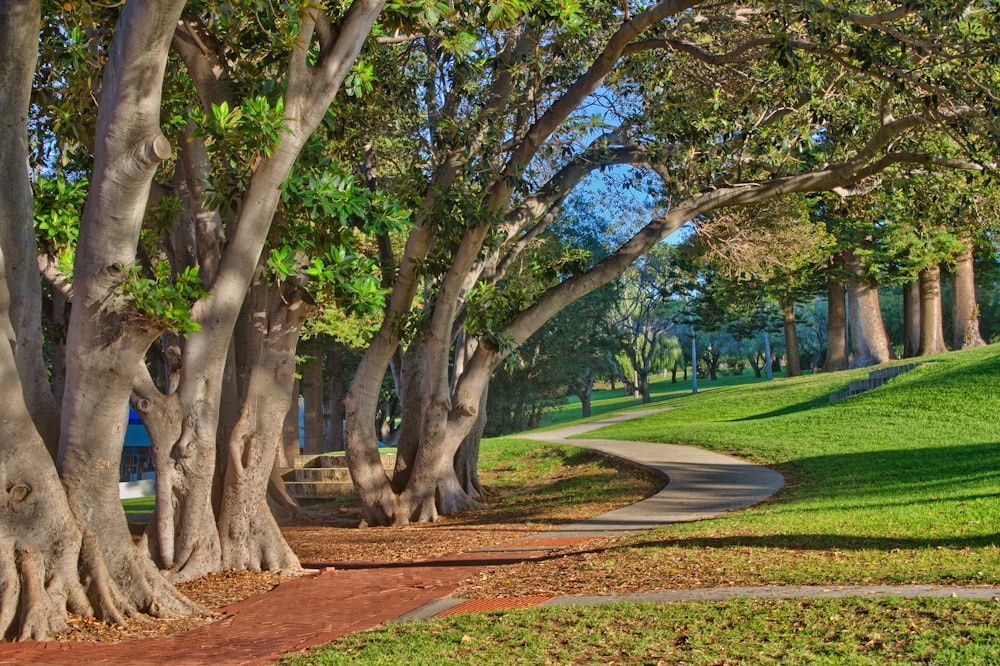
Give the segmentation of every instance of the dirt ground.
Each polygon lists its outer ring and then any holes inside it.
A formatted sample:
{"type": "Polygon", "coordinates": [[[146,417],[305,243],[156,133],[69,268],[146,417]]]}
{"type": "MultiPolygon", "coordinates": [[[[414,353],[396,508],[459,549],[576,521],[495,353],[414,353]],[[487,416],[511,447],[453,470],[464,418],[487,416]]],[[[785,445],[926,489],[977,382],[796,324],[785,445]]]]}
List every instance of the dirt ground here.
{"type": "MultiPolygon", "coordinates": [[[[358,503],[349,501],[306,509],[300,519],[282,528],[283,534],[306,568],[336,566],[338,562],[390,562],[435,557],[501,544],[603,513],[635,502],[658,491],[665,483],[661,477],[605,460],[599,475],[591,468],[569,466],[544,479],[537,479],[532,488],[491,494],[486,497],[487,508],[444,518],[433,524],[408,526],[403,528],[359,527],[361,517],[358,503]],[[585,484],[614,484],[615,490],[608,499],[599,492],[581,494],[577,488],[564,494],[548,492],[561,485],[579,484],[585,476],[585,484]]],[[[178,586],[182,593],[211,611],[270,590],[281,581],[274,573],[233,571],[215,574],[178,586]]],[[[207,614],[203,617],[151,620],[120,627],[77,616],[70,617],[71,632],[56,636],[57,640],[84,641],[116,641],[169,636],[212,621],[216,618],[207,614]]],[[[478,596],[503,596],[511,593],[510,580],[492,584],[484,580],[467,581],[478,596]]]]}

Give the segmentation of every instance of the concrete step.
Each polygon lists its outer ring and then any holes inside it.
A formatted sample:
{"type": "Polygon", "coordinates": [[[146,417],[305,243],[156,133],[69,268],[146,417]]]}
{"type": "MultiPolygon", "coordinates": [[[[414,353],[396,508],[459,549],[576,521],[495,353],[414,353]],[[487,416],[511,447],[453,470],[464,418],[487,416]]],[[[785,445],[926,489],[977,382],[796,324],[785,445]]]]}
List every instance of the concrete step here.
{"type": "MultiPolygon", "coordinates": [[[[343,453],[332,454],[328,453],[295,456],[294,467],[281,470],[281,476],[284,481],[287,492],[293,497],[300,500],[328,499],[356,495],[343,453]]],[[[393,470],[396,460],[396,453],[382,453],[381,458],[383,467],[389,474],[393,470]]]]}
{"type": "Polygon", "coordinates": [[[349,481],[345,482],[337,482],[323,481],[321,482],[289,482],[285,484],[287,492],[294,497],[301,500],[320,499],[328,499],[347,496],[352,496],[356,494],[353,484],[349,481]]]}
{"type": "Polygon", "coordinates": [[[868,378],[851,382],[847,390],[832,393],[828,399],[831,404],[838,401],[884,385],[890,380],[900,375],[919,367],[921,363],[913,363],[882,368],[870,372],[868,378]]]}
{"type": "MultiPolygon", "coordinates": [[[[296,455],[293,464],[294,468],[347,468],[346,457],[342,452],[332,453],[316,454],[296,455]]],[[[382,460],[383,467],[387,469],[391,469],[395,466],[396,457],[396,453],[382,453],[380,456],[382,460]]]]}
{"type": "Polygon", "coordinates": [[[346,468],[302,468],[293,470],[293,482],[326,482],[347,483],[351,482],[350,471],[346,468]]]}

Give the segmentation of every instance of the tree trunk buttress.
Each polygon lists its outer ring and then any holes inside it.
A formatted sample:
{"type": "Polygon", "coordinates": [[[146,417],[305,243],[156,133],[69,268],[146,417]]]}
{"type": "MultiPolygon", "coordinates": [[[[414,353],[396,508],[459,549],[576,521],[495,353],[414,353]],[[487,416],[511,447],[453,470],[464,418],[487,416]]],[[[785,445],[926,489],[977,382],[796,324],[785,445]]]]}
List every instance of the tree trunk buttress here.
{"type": "Polygon", "coordinates": [[[956,260],[955,270],[952,276],[953,292],[953,348],[962,349],[981,346],[985,344],[979,329],[979,307],[976,300],[975,290],[973,253],[971,242],[965,239],[965,248],[956,260]]]}
{"type": "Polygon", "coordinates": [[[159,128],[161,89],[170,41],[184,4],[182,0],[167,0],[157,3],[125,3],[104,70],[96,128],[93,175],[81,221],[74,266],[74,301],[68,329],[66,385],[61,417],[59,466],[71,509],[79,521],[84,534],[84,551],[99,552],[130,608],[158,616],[196,612],[199,608],[177,593],[133,544],[118,496],[118,472],[133,378],[148,346],[161,331],[145,322],[118,290],[135,261],[139,236],[155,170],[171,153],[171,145],[159,128]]]}
{"type": "MultiPolygon", "coordinates": [[[[0,337],[0,496],[0,543],[4,544],[0,552],[0,638],[46,640],[52,632],[67,631],[67,611],[83,615],[93,615],[92,607],[81,579],[81,571],[90,579],[94,591],[113,586],[106,573],[95,571],[91,563],[82,560],[82,534],[70,509],[53,461],[36,429],[24,401],[10,339],[12,331],[8,317],[6,281],[0,278],[0,325],[5,330],[0,337]]],[[[116,619],[115,604],[96,605],[100,617],[116,619]]],[[[4,261],[0,251],[0,267],[4,261]]]]}
{"type": "Polygon", "coordinates": [[[940,280],[940,266],[935,264],[921,271],[919,275],[920,297],[920,345],[918,351],[918,356],[923,356],[948,352],[944,338],[942,304],[940,280]]]}
{"type": "Polygon", "coordinates": [[[276,456],[279,450],[284,421],[291,403],[296,367],[295,358],[299,334],[311,308],[293,293],[282,294],[279,287],[257,281],[251,288],[250,300],[253,304],[254,322],[251,348],[258,350],[250,362],[249,381],[240,417],[227,445],[228,458],[218,528],[222,552],[221,561],[224,569],[270,570],[286,574],[298,573],[301,569],[297,558],[283,538],[267,502],[267,490],[276,456]]]}
{"type": "Polygon", "coordinates": [[[849,328],[850,326],[853,357],[849,367],[859,368],[888,362],[892,357],[882,318],[877,288],[869,282],[865,274],[865,268],[850,251],[845,258],[845,268],[850,276],[847,280],[849,328]]]}
{"type": "Polygon", "coordinates": [[[909,358],[917,355],[920,347],[921,323],[920,288],[918,279],[902,284],[903,303],[904,358],[909,358]]]}

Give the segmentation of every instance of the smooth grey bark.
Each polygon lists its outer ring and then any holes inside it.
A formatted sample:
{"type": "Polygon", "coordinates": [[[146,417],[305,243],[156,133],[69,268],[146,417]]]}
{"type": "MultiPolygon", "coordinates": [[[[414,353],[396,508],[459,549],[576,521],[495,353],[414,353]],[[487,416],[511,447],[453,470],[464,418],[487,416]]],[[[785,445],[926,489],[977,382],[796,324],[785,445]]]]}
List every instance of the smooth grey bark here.
{"type": "Polygon", "coordinates": [[[295,458],[301,451],[299,420],[299,407],[300,383],[297,379],[293,386],[291,403],[284,419],[282,437],[282,445],[279,455],[278,463],[284,467],[293,467],[295,458]]]}
{"type": "Polygon", "coordinates": [[[902,285],[903,303],[904,357],[909,358],[917,355],[920,347],[921,324],[920,293],[919,280],[913,280],[902,285]]]}
{"type": "Polygon", "coordinates": [[[843,280],[836,278],[829,278],[827,288],[828,299],[827,344],[827,352],[824,367],[824,372],[830,372],[848,369],[849,362],[847,348],[847,315],[845,286],[843,280]]]}
{"type": "Polygon", "coordinates": [[[0,82],[4,87],[0,99],[0,199],[0,242],[5,254],[5,277],[11,297],[8,316],[16,335],[10,340],[25,402],[37,430],[53,458],[57,454],[59,433],[58,411],[42,355],[42,302],[37,249],[33,222],[33,199],[28,177],[28,114],[32,81],[38,48],[39,4],[32,1],[16,0],[1,8],[0,82]]]}
{"type": "Polygon", "coordinates": [[[865,269],[852,251],[848,251],[845,260],[845,269],[849,276],[846,281],[848,297],[848,315],[853,355],[849,368],[859,368],[884,363],[890,360],[891,353],[882,318],[877,288],[867,279],[865,269]]]}
{"type": "Polygon", "coordinates": [[[29,101],[38,45],[40,3],[36,0],[17,0],[0,4],[0,518],[0,639],[46,640],[52,632],[67,630],[67,611],[92,616],[95,608],[109,619],[121,617],[112,601],[114,585],[92,548],[87,559],[83,557],[83,537],[56,472],[53,451],[58,435],[54,404],[48,418],[55,429],[41,431],[37,368],[42,367],[40,337],[35,345],[34,331],[40,328],[41,300],[32,218],[33,208],[27,166],[29,101]],[[92,607],[88,592],[99,602],[92,607]]]}
{"type": "Polygon", "coordinates": [[[83,530],[85,553],[89,547],[104,560],[128,608],[157,616],[193,613],[201,610],[178,593],[134,546],[118,496],[118,470],[133,379],[147,348],[161,332],[159,323],[143,319],[119,289],[135,262],[140,230],[154,174],[160,163],[171,155],[171,145],[159,128],[161,90],[170,39],[185,2],[172,0],[156,3],[126,2],[122,9],[103,73],[97,118],[91,187],[81,219],[73,276],[74,301],[67,334],[66,387],[62,406],[59,466],[69,503],[83,530]]]}
{"type": "Polygon", "coordinates": [[[269,570],[288,575],[301,571],[299,561],[283,538],[267,502],[267,491],[276,457],[279,453],[283,425],[290,406],[296,366],[295,358],[299,334],[311,308],[296,290],[263,283],[258,279],[251,288],[250,299],[253,305],[252,347],[256,352],[250,362],[249,383],[245,393],[240,417],[228,442],[222,500],[218,521],[223,569],[269,570]]]}
{"type": "MultiPolygon", "coordinates": [[[[455,456],[454,465],[456,476],[464,494],[472,501],[480,500],[485,494],[485,490],[480,480],[478,467],[480,446],[487,422],[488,383],[480,399],[479,414],[472,428],[461,444],[455,456]]],[[[442,501],[449,498],[443,495],[439,500],[439,510],[443,513],[448,513],[442,501]]],[[[470,508],[475,505],[466,505],[462,508],[470,508]]]]}
{"type": "MultiPolygon", "coordinates": [[[[0,516],[0,616],[0,639],[46,640],[52,632],[68,630],[67,611],[92,616],[93,610],[80,575],[86,576],[98,598],[113,593],[114,587],[99,558],[89,561],[81,559],[83,536],[71,511],[53,461],[36,429],[24,398],[13,349],[16,336],[8,316],[10,300],[6,278],[0,275],[0,516]]],[[[105,618],[120,619],[115,613],[117,604],[110,602],[97,607],[105,618]]],[[[0,24],[10,19],[8,11],[23,11],[26,2],[17,7],[8,5],[0,10],[0,24]]],[[[4,252],[0,248],[0,271],[4,266],[4,252]]],[[[0,27],[0,39],[6,32],[0,27]]]]}
{"type": "Polygon", "coordinates": [[[392,486],[395,492],[401,492],[408,484],[420,443],[420,432],[423,415],[422,409],[421,388],[423,382],[426,365],[425,345],[418,340],[411,343],[401,355],[398,372],[398,395],[401,411],[400,423],[395,440],[397,455],[392,478],[392,486]]]}
{"type": "Polygon", "coordinates": [[[955,261],[955,269],[952,275],[953,297],[952,319],[953,323],[953,348],[962,349],[985,345],[979,329],[979,307],[976,300],[975,288],[973,255],[971,241],[964,239],[965,247],[963,251],[955,261]]]}
{"type": "Polygon", "coordinates": [[[942,304],[940,278],[941,273],[939,264],[935,264],[926,268],[919,273],[920,309],[920,344],[917,352],[917,356],[922,356],[943,353],[948,351],[944,338],[942,304]]]}
{"type": "MultiPolygon", "coordinates": [[[[208,287],[208,295],[193,305],[191,318],[201,327],[189,336],[184,351],[180,383],[177,394],[185,427],[173,441],[163,442],[164,462],[170,470],[162,483],[170,501],[158,502],[154,521],[158,538],[148,540],[153,556],[173,581],[189,580],[220,569],[225,559],[250,563],[286,561],[280,540],[270,539],[274,550],[266,556],[257,551],[265,538],[238,527],[235,508],[227,509],[225,484],[246,475],[238,493],[256,512],[266,505],[266,485],[248,480],[270,476],[275,456],[253,454],[248,461],[261,468],[249,473],[239,465],[233,472],[232,443],[239,432],[246,437],[248,424],[260,425],[256,417],[239,416],[231,426],[219,419],[225,373],[235,365],[229,353],[236,326],[286,180],[304,144],[318,126],[354,62],[385,1],[354,0],[337,29],[331,31],[319,6],[304,9],[300,26],[300,38],[289,56],[285,98],[285,132],[272,155],[263,159],[254,172],[215,273],[208,287]],[[221,475],[221,494],[214,495],[220,516],[217,525],[212,488],[221,475]],[[317,41],[321,54],[311,65],[309,51],[317,41]],[[248,543],[236,545],[237,538],[248,538],[248,543]]],[[[211,75],[212,63],[223,63],[223,57],[203,51],[204,41],[192,38],[191,42],[178,38],[176,45],[206,107],[231,93],[225,83],[211,75]]],[[[254,350],[236,345],[235,359],[236,381],[247,390],[253,380],[240,370],[254,350]]]]}
{"type": "Polygon", "coordinates": [[[795,304],[791,298],[783,298],[781,305],[787,362],[786,367],[786,377],[796,377],[802,374],[796,325],[795,304]]]}

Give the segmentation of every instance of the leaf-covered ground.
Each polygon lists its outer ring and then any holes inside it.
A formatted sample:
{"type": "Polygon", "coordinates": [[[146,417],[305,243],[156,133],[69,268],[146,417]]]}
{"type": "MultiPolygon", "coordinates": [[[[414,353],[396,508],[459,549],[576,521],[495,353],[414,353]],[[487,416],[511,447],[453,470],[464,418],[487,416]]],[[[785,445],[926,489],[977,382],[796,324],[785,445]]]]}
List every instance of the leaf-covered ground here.
{"type": "MultiPolygon", "coordinates": [[[[415,525],[404,528],[360,527],[360,511],[356,502],[346,501],[308,509],[297,524],[282,527],[284,535],[305,566],[335,565],[339,562],[392,562],[463,552],[507,542],[631,504],[661,489],[664,483],[663,478],[579,449],[534,445],[508,453],[509,459],[499,461],[481,477],[489,492],[488,508],[442,519],[433,525],[415,525]]],[[[270,573],[228,572],[210,575],[179,586],[182,592],[211,611],[267,591],[280,583],[280,577],[270,573]]],[[[211,616],[136,622],[124,628],[79,617],[71,617],[72,632],[58,636],[59,640],[114,641],[168,636],[217,619],[211,616]]],[[[503,595],[503,586],[494,595],[503,595]]]]}

